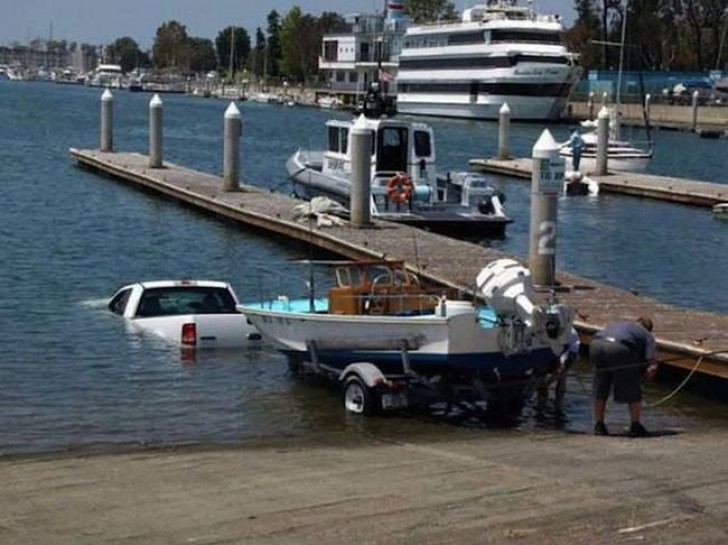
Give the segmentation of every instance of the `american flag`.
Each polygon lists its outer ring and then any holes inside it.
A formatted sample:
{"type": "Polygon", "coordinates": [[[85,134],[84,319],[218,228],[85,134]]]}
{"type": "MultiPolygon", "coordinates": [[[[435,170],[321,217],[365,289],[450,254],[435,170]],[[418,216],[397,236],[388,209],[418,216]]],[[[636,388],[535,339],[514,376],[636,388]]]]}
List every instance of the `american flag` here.
{"type": "Polygon", "coordinates": [[[380,68],[378,72],[379,81],[390,82],[394,80],[394,76],[392,74],[381,68],[380,68]]]}

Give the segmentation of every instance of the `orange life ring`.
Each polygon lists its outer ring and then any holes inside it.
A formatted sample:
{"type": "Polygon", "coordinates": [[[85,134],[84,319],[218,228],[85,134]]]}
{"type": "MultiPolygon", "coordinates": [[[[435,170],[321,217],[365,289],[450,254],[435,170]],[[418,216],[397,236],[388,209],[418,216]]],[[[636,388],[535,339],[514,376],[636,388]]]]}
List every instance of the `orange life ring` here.
{"type": "Polygon", "coordinates": [[[389,198],[398,203],[405,203],[409,201],[412,195],[413,187],[413,183],[410,177],[406,174],[402,172],[399,172],[390,179],[387,184],[387,194],[389,198]]]}

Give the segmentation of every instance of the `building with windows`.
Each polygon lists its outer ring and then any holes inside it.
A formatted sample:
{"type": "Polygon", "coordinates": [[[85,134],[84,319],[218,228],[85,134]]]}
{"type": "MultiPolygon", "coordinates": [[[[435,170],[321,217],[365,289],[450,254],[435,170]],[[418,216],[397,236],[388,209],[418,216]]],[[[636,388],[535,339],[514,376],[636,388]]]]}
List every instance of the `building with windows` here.
{"type": "Polygon", "coordinates": [[[404,14],[403,3],[398,0],[389,0],[385,14],[354,14],[346,17],[346,27],[324,36],[319,64],[319,68],[324,76],[325,89],[331,94],[347,98],[366,93],[372,82],[379,82],[382,90],[385,94],[392,94],[396,92],[394,81],[396,74],[405,31],[411,22],[404,14]]]}

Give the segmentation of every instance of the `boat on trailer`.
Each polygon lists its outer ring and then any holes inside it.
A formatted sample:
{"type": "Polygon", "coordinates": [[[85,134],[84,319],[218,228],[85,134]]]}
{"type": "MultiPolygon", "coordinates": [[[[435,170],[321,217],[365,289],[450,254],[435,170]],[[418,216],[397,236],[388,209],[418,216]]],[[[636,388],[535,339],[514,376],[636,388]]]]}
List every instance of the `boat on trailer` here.
{"type": "Polygon", "coordinates": [[[508,392],[510,399],[522,399],[527,389],[546,373],[561,348],[572,321],[571,309],[551,300],[536,304],[529,271],[513,259],[500,259],[484,267],[475,281],[486,303],[462,297],[453,289],[429,286],[400,261],[376,260],[331,262],[329,270],[333,275],[325,296],[316,297],[313,281],[308,280],[309,292],[306,297],[295,298],[282,294],[238,307],[271,345],[288,357],[291,368],[328,376],[342,385],[346,410],[367,414],[409,405],[408,393],[414,388],[439,393],[452,400],[454,392],[468,392],[487,404],[494,394],[508,392]]]}
{"type": "MultiPolygon", "coordinates": [[[[373,142],[371,157],[371,197],[370,202],[372,217],[402,223],[469,240],[504,237],[507,225],[513,221],[506,214],[503,207],[504,195],[481,174],[462,171],[442,175],[437,172],[434,133],[428,125],[395,118],[381,117],[366,117],[362,115],[356,121],[357,125],[372,132],[373,142]]],[[[325,150],[314,151],[299,149],[288,159],[286,167],[296,195],[308,199],[319,196],[329,197],[346,207],[350,205],[352,161],[350,141],[355,120],[328,120],[326,126],[328,143],[325,150]]]]}

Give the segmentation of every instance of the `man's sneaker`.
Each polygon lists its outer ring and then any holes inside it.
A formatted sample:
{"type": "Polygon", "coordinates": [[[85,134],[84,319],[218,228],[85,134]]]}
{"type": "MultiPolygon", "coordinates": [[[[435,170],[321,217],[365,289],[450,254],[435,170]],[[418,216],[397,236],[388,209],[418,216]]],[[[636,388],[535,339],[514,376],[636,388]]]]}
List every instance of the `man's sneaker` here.
{"type": "Polygon", "coordinates": [[[628,432],[630,437],[645,437],[649,435],[648,430],[639,422],[632,422],[628,432]]]}
{"type": "Polygon", "coordinates": [[[608,429],[607,428],[603,421],[599,421],[595,423],[594,431],[594,435],[600,436],[604,436],[609,435],[608,429]]]}

